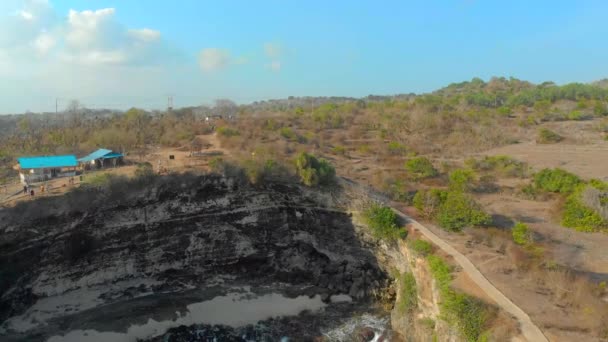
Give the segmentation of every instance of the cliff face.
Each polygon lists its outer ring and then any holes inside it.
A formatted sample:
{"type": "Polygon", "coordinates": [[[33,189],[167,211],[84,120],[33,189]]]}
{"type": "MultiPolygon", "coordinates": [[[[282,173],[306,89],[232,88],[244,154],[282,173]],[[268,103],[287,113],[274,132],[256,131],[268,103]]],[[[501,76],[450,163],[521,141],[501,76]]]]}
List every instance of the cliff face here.
{"type": "MultiPolygon", "coordinates": [[[[462,340],[454,330],[450,328],[448,324],[439,318],[439,309],[440,295],[435,280],[431,274],[427,260],[411,252],[404,241],[400,241],[394,248],[396,253],[401,259],[400,268],[396,268],[401,272],[411,272],[416,280],[416,284],[418,303],[416,309],[411,312],[402,312],[396,306],[391,313],[391,321],[392,329],[397,333],[401,335],[404,340],[409,341],[445,341],[456,342],[462,340]]],[[[400,301],[399,283],[396,283],[396,291],[397,295],[396,302],[400,301]]]]}
{"type": "MultiPolygon", "coordinates": [[[[224,288],[241,284],[265,286],[278,283],[306,288],[307,294],[320,294],[326,302],[331,294],[347,294],[362,303],[384,291],[387,275],[379,266],[373,253],[360,242],[348,214],[330,208],[331,198],[294,185],[272,184],[256,188],[217,176],[204,176],[185,181],[177,186],[157,185],[130,198],[128,205],[122,200],[118,206],[110,202],[83,210],[68,210],[59,216],[38,214],[36,220],[3,220],[0,226],[0,263],[3,279],[0,285],[0,331],[6,338],[40,340],[52,335],[76,329],[112,329],[125,330],[139,311],[155,312],[167,302],[155,302],[156,307],[136,305],[125,311],[121,303],[133,303],[152,294],[165,294],[204,288],[224,288]]],[[[5,209],[1,215],[19,215],[12,209],[5,209]]],[[[176,309],[172,307],[166,310],[173,316],[176,309]]]]}

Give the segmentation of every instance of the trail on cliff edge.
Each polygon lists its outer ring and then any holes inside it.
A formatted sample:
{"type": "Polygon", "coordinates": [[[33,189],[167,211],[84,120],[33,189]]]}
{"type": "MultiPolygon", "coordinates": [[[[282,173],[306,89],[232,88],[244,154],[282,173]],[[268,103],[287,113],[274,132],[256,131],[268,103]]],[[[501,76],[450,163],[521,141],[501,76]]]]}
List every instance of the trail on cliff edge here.
{"type": "Polygon", "coordinates": [[[400,217],[408,222],[416,229],[437,246],[452,257],[462,268],[465,273],[503,310],[514,316],[519,322],[524,337],[531,342],[543,342],[548,340],[537,325],[531,319],[528,314],[515,304],[491,283],[474,265],[469,259],[435,234],[429,229],[393,207],[393,211],[397,213],[400,217]]]}

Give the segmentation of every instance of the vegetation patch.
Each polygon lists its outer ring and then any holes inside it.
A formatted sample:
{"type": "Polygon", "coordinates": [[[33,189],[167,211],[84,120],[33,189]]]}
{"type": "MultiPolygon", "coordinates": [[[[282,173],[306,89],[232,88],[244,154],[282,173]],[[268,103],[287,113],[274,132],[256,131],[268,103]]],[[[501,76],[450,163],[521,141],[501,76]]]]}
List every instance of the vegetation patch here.
{"type": "Polygon", "coordinates": [[[464,163],[470,168],[479,172],[492,172],[507,177],[517,177],[522,178],[527,176],[530,167],[524,162],[519,161],[511,157],[503,155],[497,155],[495,156],[487,156],[481,159],[469,159],[464,163]]]}
{"type": "Polygon", "coordinates": [[[449,231],[459,231],[468,226],[481,226],[491,223],[491,216],[483,211],[480,205],[469,196],[463,193],[451,191],[447,195],[445,201],[441,206],[439,211],[437,214],[437,221],[441,227],[449,231]]]}
{"type": "Polygon", "coordinates": [[[476,175],[475,172],[469,169],[457,169],[449,173],[449,186],[452,191],[466,192],[471,191],[473,187],[476,179],[476,175]]]}
{"type": "Polygon", "coordinates": [[[421,214],[427,218],[435,219],[441,227],[449,231],[459,231],[468,226],[482,226],[491,223],[491,216],[483,211],[480,206],[471,196],[460,191],[448,191],[436,189],[418,191],[413,199],[413,204],[421,214]]]}
{"type": "Polygon", "coordinates": [[[420,239],[416,239],[416,240],[411,241],[410,246],[411,249],[417,254],[421,256],[426,256],[432,253],[433,249],[431,243],[425,240],[420,239]]]}
{"type": "Polygon", "coordinates": [[[335,181],[335,168],[326,160],[321,158],[319,159],[313,155],[304,152],[299,154],[295,161],[296,171],[302,183],[308,186],[329,185],[335,181]]]}
{"type": "Polygon", "coordinates": [[[465,340],[470,341],[478,341],[482,335],[483,331],[487,328],[487,324],[492,316],[493,312],[489,306],[480,300],[465,294],[454,291],[450,286],[452,278],[451,273],[451,267],[442,259],[435,255],[429,255],[427,258],[431,272],[438,286],[440,292],[441,298],[440,310],[441,318],[456,328],[465,340]]]}
{"type": "Polygon", "coordinates": [[[401,313],[410,312],[414,310],[417,306],[417,287],[415,278],[413,274],[408,272],[409,273],[404,273],[399,276],[399,300],[397,303],[397,308],[401,313]]]}
{"type": "Polygon", "coordinates": [[[414,179],[421,179],[434,177],[438,175],[438,171],[434,167],[432,163],[428,158],[424,157],[416,157],[408,160],[405,165],[405,169],[411,174],[414,179]]]}
{"type": "Polygon", "coordinates": [[[534,175],[534,184],[536,187],[545,191],[564,194],[572,193],[581,182],[583,181],[576,175],[556,167],[555,169],[544,169],[534,175]]]}
{"type": "Polygon", "coordinates": [[[560,135],[553,131],[546,128],[543,128],[539,129],[537,138],[536,142],[540,144],[548,144],[557,143],[563,140],[564,138],[560,135]]]}
{"type": "Polygon", "coordinates": [[[217,128],[217,132],[220,136],[229,137],[237,136],[240,134],[238,130],[228,127],[223,126],[217,128]]]}
{"type": "Polygon", "coordinates": [[[428,219],[435,218],[442,205],[445,201],[448,195],[448,191],[439,189],[430,189],[428,190],[424,189],[416,192],[414,196],[412,201],[414,206],[418,211],[421,215],[428,219]]]}
{"type": "Polygon", "coordinates": [[[578,231],[591,232],[608,229],[608,193],[605,188],[605,183],[595,181],[585,185],[579,185],[573,193],[568,196],[564,205],[562,220],[562,224],[567,227],[572,228],[578,231]]]}
{"type": "Polygon", "coordinates": [[[391,208],[374,203],[363,212],[363,217],[367,226],[371,229],[372,233],[376,238],[388,240],[394,240],[406,237],[406,231],[399,226],[398,216],[391,208]]]}
{"type": "Polygon", "coordinates": [[[513,240],[516,244],[524,246],[529,245],[532,241],[531,232],[530,234],[528,226],[524,223],[520,222],[516,222],[511,231],[513,240]]]}
{"type": "Polygon", "coordinates": [[[406,154],[407,148],[406,150],[406,146],[400,143],[395,141],[391,141],[390,143],[389,141],[388,147],[389,153],[393,155],[402,155],[406,154]]]}

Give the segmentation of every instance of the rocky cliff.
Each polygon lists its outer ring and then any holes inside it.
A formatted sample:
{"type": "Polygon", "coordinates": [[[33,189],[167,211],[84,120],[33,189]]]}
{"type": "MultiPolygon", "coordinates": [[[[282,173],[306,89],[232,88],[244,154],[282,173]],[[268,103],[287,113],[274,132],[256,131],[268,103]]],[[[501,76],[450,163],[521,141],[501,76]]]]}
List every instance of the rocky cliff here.
{"type": "MultiPolygon", "coordinates": [[[[386,293],[387,275],[378,264],[376,257],[359,239],[349,215],[335,208],[332,196],[296,186],[275,183],[256,187],[219,176],[184,176],[178,179],[164,180],[154,179],[143,185],[125,184],[108,188],[83,190],[76,194],[29,204],[1,211],[0,240],[0,264],[2,271],[0,306],[1,333],[8,340],[39,340],[78,329],[125,331],[135,323],[145,321],[145,312],[157,320],[174,318],[187,303],[227,293],[227,289],[245,285],[268,291],[278,287],[288,296],[317,295],[328,304],[331,295],[342,294],[354,299],[349,310],[360,310],[356,303],[366,306],[375,301],[379,294],[386,293]]],[[[301,333],[313,338],[326,323],[320,322],[301,333]]]]}

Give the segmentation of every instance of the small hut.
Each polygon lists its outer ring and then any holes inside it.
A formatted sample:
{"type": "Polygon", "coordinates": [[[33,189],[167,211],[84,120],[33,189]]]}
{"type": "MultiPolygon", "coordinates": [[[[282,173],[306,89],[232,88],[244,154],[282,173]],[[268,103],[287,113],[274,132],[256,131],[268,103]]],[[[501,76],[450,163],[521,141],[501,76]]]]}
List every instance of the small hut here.
{"type": "Polygon", "coordinates": [[[96,168],[103,168],[108,166],[112,166],[114,167],[121,163],[124,156],[122,153],[113,152],[112,150],[104,149],[98,149],[98,150],[82,158],[78,159],[78,161],[85,169],[96,168]]]}
{"type": "Polygon", "coordinates": [[[47,181],[53,178],[64,177],[72,177],[76,175],[76,168],[78,165],[78,161],[74,155],[63,155],[61,156],[50,156],[22,157],[18,158],[18,168],[21,182],[24,184],[28,184],[47,181]]]}

